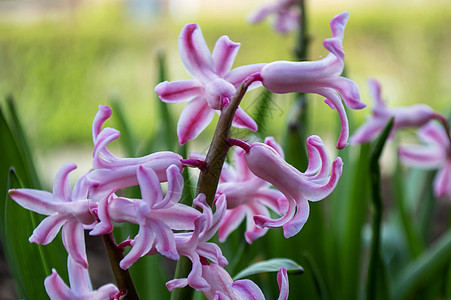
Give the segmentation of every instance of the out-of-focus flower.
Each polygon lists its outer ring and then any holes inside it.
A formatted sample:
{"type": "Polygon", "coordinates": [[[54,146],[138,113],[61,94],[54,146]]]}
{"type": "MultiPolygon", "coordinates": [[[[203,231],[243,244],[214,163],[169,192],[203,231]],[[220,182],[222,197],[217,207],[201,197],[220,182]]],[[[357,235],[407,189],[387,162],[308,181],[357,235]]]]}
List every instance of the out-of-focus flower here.
{"type": "Polygon", "coordinates": [[[325,39],[323,43],[324,47],[331,52],[324,58],[317,61],[303,61],[299,62],[281,61],[272,62],[262,68],[261,73],[262,82],[265,87],[272,92],[277,93],[289,93],[293,92],[318,94],[326,98],[325,102],[332,108],[338,111],[341,123],[341,131],[340,136],[337,142],[337,148],[344,148],[347,144],[349,133],[349,126],[345,110],[342,101],[351,109],[361,109],[366,106],[360,99],[360,94],[358,86],[351,80],[339,75],[343,72],[344,64],[344,53],[342,44],[346,23],[349,16],[349,12],[343,12],[332,19],[330,23],[332,34],[332,38],[325,39]]]}
{"type": "MultiPolygon", "coordinates": [[[[267,217],[271,216],[268,208],[281,215],[285,214],[289,202],[281,192],[270,187],[270,183],[254,175],[247,166],[244,156],[246,150],[239,148],[235,148],[234,157],[234,168],[226,163],[221,173],[220,181],[217,191],[218,196],[222,194],[226,195],[227,209],[225,216],[221,223],[218,233],[220,242],[223,242],[231,232],[237,228],[244,218],[247,218],[247,226],[245,236],[247,242],[251,243],[256,239],[266,234],[267,228],[260,228],[255,225],[253,218],[256,214],[267,217]]],[[[283,152],[280,146],[275,142],[273,138],[267,138],[264,143],[274,148],[283,158],[283,152]]]]}
{"type": "Polygon", "coordinates": [[[296,0],[278,0],[269,4],[265,4],[258,8],[254,11],[248,16],[248,20],[251,24],[258,23],[262,21],[271,14],[275,14],[275,18],[273,24],[274,29],[278,31],[283,34],[290,32],[297,28],[299,24],[299,9],[296,0]]]}
{"type": "Polygon", "coordinates": [[[197,217],[194,222],[195,226],[193,232],[183,232],[175,234],[175,239],[177,251],[182,256],[189,258],[192,263],[192,268],[187,278],[174,279],[166,283],[167,288],[171,291],[175,288],[182,288],[188,285],[194,289],[203,291],[210,289],[210,285],[202,276],[202,268],[201,259],[207,259],[213,263],[223,266],[227,265],[228,263],[221,250],[216,244],[208,242],[218,230],[221,221],[225,214],[226,208],[226,202],[224,194],[216,199],[216,210],[214,215],[211,208],[206,202],[204,194],[199,194],[193,201],[197,206],[201,207],[203,211],[202,215],[197,217]]]}
{"type": "Polygon", "coordinates": [[[102,129],[103,123],[112,115],[112,110],[107,106],[99,106],[99,110],[93,122],[92,130],[94,146],[93,157],[93,170],[88,174],[87,179],[90,196],[93,201],[98,203],[98,217],[100,221],[90,233],[92,235],[96,235],[109,233],[114,228],[108,217],[106,205],[108,201],[113,193],[119,189],[137,185],[138,184],[137,173],[138,166],[143,166],[147,168],[152,168],[161,183],[167,181],[166,171],[169,166],[175,165],[179,168],[180,172],[184,169],[181,162],[182,158],[179,154],[167,151],[156,152],[139,158],[121,158],[114,155],[108,150],[107,145],[118,138],[120,134],[120,131],[107,127],[102,129]]]}
{"type": "Polygon", "coordinates": [[[360,128],[354,133],[350,139],[351,144],[366,143],[370,142],[380,134],[390,119],[394,117],[393,131],[409,127],[420,127],[424,125],[432,119],[437,119],[446,122],[445,118],[439,114],[433,111],[433,109],[427,105],[423,104],[419,104],[406,107],[388,108],[381,96],[381,87],[379,82],[373,79],[368,80],[370,94],[373,100],[372,114],[360,128]]]}
{"type": "Polygon", "coordinates": [[[86,184],[86,175],[79,179],[72,190],[68,177],[70,172],[76,169],[76,165],[71,163],[67,163],[60,168],[56,175],[53,187],[53,193],[32,189],[13,189],[9,190],[9,194],[18,204],[27,209],[41,214],[48,215],[38,226],[34,231],[28,241],[40,244],[47,244],[51,242],[62,227],[62,237],[63,243],[70,256],[79,264],[86,268],[88,267],[85,245],[84,234],[84,225],[91,225],[96,222],[96,218],[92,211],[96,208],[96,204],[87,199],[88,188],[86,184]]]}
{"type": "MultiPolygon", "coordinates": [[[[222,300],[227,300],[231,299],[235,300],[242,299],[264,300],[265,298],[261,290],[253,281],[246,279],[234,281],[233,280],[225,269],[217,264],[203,261],[202,268],[202,277],[207,281],[210,286],[210,290],[203,291],[204,296],[209,300],[215,299],[222,300]]],[[[278,272],[277,276],[280,292],[278,300],[285,300],[288,298],[289,288],[288,277],[286,268],[281,268],[278,272]]]]}
{"type": "Polygon", "coordinates": [[[117,300],[122,294],[114,284],[108,284],[104,285],[97,290],[93,290],[91,284],[89,274],[87,269],[73,261],[69,255],[68,260],[68,271],[70,284],[69,288],[57,273],[55,269],[52,270],[52,274],[45,279],[44,283],[46,291],[51,300],[84,300],[88,299],[93,300],[117,300]]]}
{"type": "Polygon", "coordinates": [[[436,197],[451,196],[451,148],[449,135],[446,131],[443,126],[431,121],[417,131],[418,138],[425,144],[423,145],[419,145],[403,146],[399,147],[399,154],[402,161],[407,165],[427,169],[439,169],[439,170],[434,180],[434,193],[436,197]]]}
{"type": "MultiPolygon", "coordinates": [[[[194,79],[160,83],[154,89],[162,101],[170,103],[189,102],[183,110],[177,125],[177,133],[181,146],[188,141],[197,137],[211,121],[215,111],[220,112],[222,108],[226,106],[235,93],[239,85],[249,76],[260,71],[264,64],[258,64],[242,66],[231,70],[235,58],[241,44],[232,42],[227,36],[223,36],[218,39],[212,53],[210,53],[198,24],[188,24],[183,27],[179,37],[179,53],[185,68],[194,79]]],[[[235,114],[232,125],[236,127],[248,128],[254,131],[258,130],[254,120],[239,107],[235,114]]],[[[259,85],[257,81],[253,86],[259,85]]]]}
{"type": "Polygon", "coordinates": [[[131,241],[132,248],[120,263],[120,268],[127,269],[142,256],[148,253],[154,245],[157,252],[171,259],[177,260],[179,256],[176,248],[173,230],[194,230],[194,219],[202,214],[199,211],[189,206],[178,203],[182,194],[183,184],[183,179],[177,166],[173,165],[167,169],[168,187],[167,193],[164,198],[158,178],[154,171],[150,168],[139,166],[137,170],[137,176],[141,191],[142,199],[129,199],[120,197],[112,199],[108,205],[108,214],[111,219],[116,222],[125,222],[134,223],[139,225],[139,231],[135,238],[131,241]]]}
{"type": "Polygon", "coordinates": [[[340,157],[336,158],[331,167],[329,156],[321,139],[317,136],[310,136],[307,140],[307,145],[309,156],[309,163],[306,172],[302,173],[285,161],[277,152],[274,148],[262,143],[252,143],[245,155],[246,162],[251,172],[260,178],[269,182],[284,194],[289,203],[287,212],[280,219],[271,219],[265,216],[254,216],[255,223],[259,226],[273,228],[283,226],[285,238],[293,236],[299,232],[307,220],[309,213],[309,207],[308,200],[313,201],[318,201],[323,199],[329,195],[335,188],[342,173],[342,161],[340,157]]]}

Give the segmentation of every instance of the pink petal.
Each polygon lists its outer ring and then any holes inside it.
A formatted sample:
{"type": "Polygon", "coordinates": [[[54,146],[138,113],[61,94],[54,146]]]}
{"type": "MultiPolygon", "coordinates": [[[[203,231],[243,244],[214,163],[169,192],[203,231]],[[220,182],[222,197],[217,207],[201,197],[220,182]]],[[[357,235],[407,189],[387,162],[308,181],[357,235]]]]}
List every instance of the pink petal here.
{"type": "Polygon", "coordinates": [[[198,245],[196,249],[196,253],[212,262],[217,264],[221,266],[225,266],[229,264],[227,260],[222,254],[221,248],[217,245],[213,243],[205,242],[203,242],[198,245]]]}
{"type": "Polygon", "coordinates": [[[270,14],[277,11],[277,6],[273,5],[262,5],[262,6],[258,8],[252,12],[247,16],[247,21],[252,24],[258,23],[262,21],[264,19],[270,14]]]}
{"type": "Polygon", "coordinates": [[[250,171],[247,166],[244,156],[245,152],[243,148],[235,147],[234,150],[233,157],[235,169],[235,172],[234,172],[236,176],[235,180],[229,180],[232,181],[243,181],[248,180],[255,177],[250,171]]]}
{"type": "Polygon", "coordinates": [[[236,111],[233,119],[232,126],[239,128],[247,128],[255,132],[259,129],[256,123],[242,108],[238,107],[236,111]]]}
{"type": "Polygon", "coordinates": [[[82,224],[75,220],[70,220],[62,227],[62,237],[63,243],[66,249],[73,260],[84,267],[84,268],[88,268],[88,264],[87,260],[85,244],[83,223],[82,224]]]}
{"type": "Polygon", "coordinates": [[[71,187],[70,182],[68,177],[69,173],[76,169],[77,167],[75,164],[71,163],[67,163],[62,166],[58,172],[55,177],[53,188],[53,195],[57,200],[58,201],[63,201],[67,202],[71,201],[71,187]]]}
{"type": "Polygon", "coordinates": [[[330,27],[332,32],[332,36],[335,38],[340,38],[338,39],[343,40],[346,24],[349,18],[349,12],[345,11],[335,16],[330,22],[330,27]]]}
{"type": "Polygon", "coordinates": [[[44,280],[44,285],[47,293],[51,300],[74,300],[79,299],[78,295],[77,295],[68,287],[57,273],[55,269],[52,269],[52,274],[44,280]]]}
{"type": "Polygon", "coordinates": [[[307,177],[282,159],[273,148],[261,143],[252,143],[249,151],[245,156],[249,169],[257,176],[271,183],[288,198],[297,199],[301,199],[305,197],[310,200],[315,201],[322,199],[332,192],[336,185],[341,174],[342,166],[341,158],[337,158],[332,165],[332,174],[328,182],[319,184],[309,181],[307,177]]]}
{"type": "Polygon", "coordinates": [[[86,181],[87,174],[84,175],[78,179],[72,191],[71,197],[72,201],[75,201],[87,199],[88,191],[88,185],[86,181]]]}
{"type": "Polygon", "coordinates": [[[280,218],[276,219],[272,219],[266,216],[262,215],[257,215],[253,217],[253,219],[256,225],[262,228],[277,228],[282,226],[292,219],[295,214],[296,207],[296,203],[293,198],[292,200],[291,198],[286,200],[288,200],[288,208],[284,215],[280,218]]]}
{"type": "Polygon", "coordinates": [[[39,214],[50,215],[56,212],[58,208],[58,202],[55,202],[52,194],[46,191],[37,190],[31,189],[10,189],[9,192],[10,197],[20,205],[26,209],[39,213],[39,214]]]}
{"type": "Polygon", "coordinates": [[[67,216],[58,214],[54,214],[46,218],[37,226],[29,240],[31,243],[44,244],[44,245],[50,243],[55,237],[58,233],[60,229],[67,220],[67,216]]]}
{"type": "Polygon", "coordinates": [[[160,83],[155,87],[155,91],[159,96],[162,101],[169,103],[178,103],[188,101],[192,99],[197,96],[203,92],[203,88],[200,82],[197,80],[190,79],[192,80],[184,80],[168,82],[166,81],[160,83]]]}
{"type": "Polygon", "coordinates": [[[430,122],[418,130],[418,136],[420,139],[426,143],[429,143],[443,148],[447,148],[450,146],[450,142],[447,134],[443,126],[438,124],[434,122],[430,122]]]}
{"type": "Polygon", "coordinates": [[[246,279],[242,280],[238,280],[234,282],[231,284],[231,288],[239,293],[243,298],[243,299],[254,300],[263,300],[265,299],[263,294],[261,290],[255,283],[250,280],[246,279]]]}
{"type": "Polygon", "coordinates": [[[177,127],[177,133],[179,140],[180,145],[184,144],[188,141],[195,138],[206,128],[213,118],[214,112],[207,104],[204,98],[198,97],[189,102],[185,107],[179,119],[177,127]]]}
{"type": "Polygon", "coordinates": [[[87,293],[92,291],[92,287],[89,276],[88,269],[85,268],[69,256],[68,257],[68,263],[67,261],[68,268],[69,278],[71,290],[79,294],[87,293]]]}
{"type": "Polygon", "coordinates": [[[189,286],[197,290],[203,291],[205,290],[209,290],[210,286],[207,281],[203,278],[202,277],[202,266],[200,262],[199,256],[195,253],[193,253],[187,257],[192,261],[192,268],[188,276],[188,282],[189,286]]]}
{"type": "Polygon", "coordinates": [[[267,230],[266,228],[261,228],[257,227],[253,219],[253,216],[257,215],[261,216],[265,216],[269,217],[269,212],[265,206],[257,203],[252,204],[254,205],[248,205],[247,216],[246,228],[245,235],[246,242],[251,245],[253,241],[266,234],[267,230]]]}
{"type": "Polygon", "coordinates": [[[140,258],[149,252],[152,247],[155,238],[155,234],[152,227],[140,226],[138,233],[134,239],[134,243],[131,249],[125,257],[120,261],[119,265],[123,270],[127,269],[140,258]]]}
{"type": "Polygon", "coordinates": [[[152,218],[166,223],[171,229],[178,230],[194,230],[194,221],[201,213],[194,208],[186,205],[177,203],[172,206],[167,208],[163,208],[156,210],[152,211],[152,218]]]}
{"type": "Polygon", "coordinates": [[[283,158],[284,158],[284,153],[282,147],[277,143],[273,137],[266,137],[264,141],[264,143],[271,147],[275,149],[278,154],[283,158]]]}
{"type": "Polygon", "coordinates": [[[213,66],[213,59],[205,41],[200,28],[198,24],[188,24],[183,27],[179,37],[179,53],[183,63],[188,72],[194,77],[204,78],[208,78],[214,73],[213,66]]]}
{"type": "Polygon", "coordinates": [[[183,177],[180,173],[180,171],[178,167],[172,164],[167,170],[168,189],[164,198],[159,205],[154,205],[154,209],[163,207],[168,204],[172,204],[177,203],[180,199],[182,195],[184,183],[183,177]]]}
{"type": "Polygon", "coordinates": [[[139,184],[141,192],[142,199],[150,208],[157,204],[163,199],[163,195],[158,177],[152,169],[148,167],[138,166],[137,171],[137,177],[139,184]]]}
{"type": "Polygon", "coordinates": [[[389,119],[385,120],[379,118],[375,118],[369,117],[363,125],[356,130],[350,139],[350,142],[352,145],[364,143],[367,143],[373,140],[383,129],[387,123],[389,119]]]}
{"type": "Polygon", "coordinates": [[[111,128],[104,128],[98,135],[93,151],[93,168],[96,169],[108,167],[111,167],[111,162],[120,160],[110,152],[106,147],[109,143],[119,138],[120,134],[118,130],[111,128]]]}
{"type": "Polygon", "coordinates": [[[379,82],[377,80],[373,79],[369,79],[368,82],[369,89],[370,95],[374,103],[373,109],[379,110],[383,109],[382,110],[387,108],[385,102],[382,97],[381,94],[381,86],[379,82]]]}
{"type": "Polygon", "coordinates": [[[262,189],[255,193],[254,196],[258,201],[258,202],[263,204],[271,209],[280,215],[285,213],[285,209],[287,208],[287,205],[283,205],[282,206],[280,205],[287,201],[283,194],[279,191],[275,189],[269,188],[266,189],[262,189]]]}
{"type": "Polygon", "coordinates": [[[183,288],[187,286],[188,284],[188,279],[186,278],[183,278],[179,279],[174,279],[169,281],[165,284],[169,291],[171,291],[176,288],[183,288]]]}
{"type": "Polygon", "coordinates": [[[349,125],[346,113],[341,100],[337,93],[329,89],[324,89],[319,93],[326,97],[325,101],[328,105],[337,110],[340,119],[341,127],[340,134],[338,140],[336,144],[337,149],[342,149],[348,145],[349,133],[349,125]]]}
{"type": "Polygon", "coordinates": [[[443,166],[446,161],[446,154],[444,150],[440,148],[432,146],[399,146],[399,152],[400,158],[406,165],[429,169],[433,169],[438,168],[443,166]]]}
{"type": "Polygon", "coordinates": [[[170,228],[166,224],[162,222],[149,222],[151,228],[155,235],[155,247],[158,252],[163,255],[169,258],[174,260],[178,260],[179,256],[177,252],[174,238],[174,234],[170,228]]]}
{"type": "Polygon", "coordinates": [[[220,242],[224,242],[227,238],[229,234],[235,230],[240,225],[244,218],[246,213],[246,210],[244,206],[239,206],[235,208],[227,211],[223,219],[219,228],[218,234],[219,240],[220,242]]]}
{"type": "MultiPolygon", "coordinates": [[[[257,63],[259,64],[254,64],[241,66],[233,69],[228,73],[224,76],[224,79],[229,82],[236,88],[238,88],[245,79],[251,75],[257,73],[259,73],[266,64],[267,63],[257,63]]],[[[256,82],[252,83],[248,90],[250,90],[259,86],[261,86],[261,83],[256,81],[256,82]]]]}
{"type": "Polygon", "coordinates": [[[92,127],[92,131],[93,143],[96,144],[98,134],[100,133],[103,125],[106,120],[111,117],[112,113],[112,109],[111,108],[107,106],[99,105],[99,110],[96,115],[93,122],[92,127]]]}
{"type": "Polygon", "coordinates": [[[309,215],[309,205],[307,199],[297,200],[297,211],[294,217],[285,224],[283,226],[284,234],[285,238],[289,238],[295,235],[300,231],[307,220],[309,215]]]}
{"type": "Polygon", "coordinates": [[[296,29],[299,25],[299,11],[294,11],[292,7],[287,9],[279,10],[279,12],[273,24],[274,29],[283,34],[286,34],[296,29]]]}
{"type": "Polygon", "coordinates": [[[439,171],[434,180],[434,193],[436,197],[440,197],[449,196],[451,195],[451,163],[447,162],[443,168],[439,171]]]}
{"type": "Polygon", "coordinates": [[[347,107],[354,109],[362,109],[366,107],[366,104],[361,101],[359,88],[356,83],[348,78],[342,77],[341,76],[334,79],[335,80],[330,80],[330,86],[336,89],[339,93],[347,107]]]}
{"type": "Polygon", "coordinates": [[[207,263],[202,265],[202,277],[206,279],[206,280],[210,286],[210,290],[203,291],[204,296],[208,299],[232,299],[228,297],[231,297],[234,299],[238,299],[239,295],[234,291],[228,287],[233,281],[231,277],[224,268],[214,263],[207,263]],[[227,298],[220,298],[225,297],[227,298]]]}
{"type": "Polygon", "coordinates": [[[277,280],[280,292],[279,295],[278,300],[286,300],[288,299],[289,291],[289,286],[287,270],[286,268],[281,268],[278,272],[277,276],[277,280]]]}
{"type": "Polygon", "coordinates": [[[226,36],[221,36],[217,41],[213,50],[212,56],[215,68],[215,73],[220,77],[224,77],[225,74],[230,71],[240,46],[240,43],[236,43],[232,41],[226,36]]]}

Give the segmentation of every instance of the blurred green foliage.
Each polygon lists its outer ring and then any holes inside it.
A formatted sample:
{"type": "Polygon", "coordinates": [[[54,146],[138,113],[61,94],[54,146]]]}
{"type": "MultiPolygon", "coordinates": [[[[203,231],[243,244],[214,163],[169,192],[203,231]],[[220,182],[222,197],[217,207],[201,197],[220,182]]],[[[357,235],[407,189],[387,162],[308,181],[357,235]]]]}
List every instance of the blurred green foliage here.
{"type": "MultiPolygon", "coordinates": [[[[29,129],[33,145],[48,148],[70,144],[90,143],[90,124],[99,104],[106,104],[113,96],[122,99],[126,112],[133,116],[132,126],[136,129],[138,138],[152,134],[156,127],[150,120],[155,118],[158,111],[153,90],[156,82],[156,52],[162,48],[166,51],[169,63],[169,79],[189,78],[178,56],[177,45],[178,33],[183,24],[162,16],[144,24],[133,22],[119,3],[99,6],[82,8],[62,17],[42,19],[38,21],[0,21],[0,94],[11,93],[17,100],[18,109],[24,119],[24,126],[29,129]]],[[[444,109],[451,88],[448,83],[451,61],[448,50],[451,45],[451,37],[448,33],[451,16],[451,9],[436,7],[426,9],[418,8],[407,8],[357,10],[352,11],[344,43],[350,75],[361,87],[363,101],[369,102],[366,90],[366,78],[375,77],[381,80],[386,97],[391,105],[397,105],[424,102],[439,110],[444,109]]],[[[198,20],[211,50],[219,35],[226,34],[233,40],[241,42],[241,48],[234,65],[293,59],[292,47],[295,35],[281,36],[273,32],[267,22],[251,27],[244,22],[244,14],[217,18],[201,16],[198,20]]],[[[324,26],[337,11],[330,11],[310,15],[310,33],[313,38],[310,59],[318,59],[327,53],[322,47],[321,41],[330,35],[328,26],[324,26]]],[[[312,112],[316,111],[315,106],[322,106],[312,119],[312,129],[319,134],[330,129],[334,124],[333,111],[323,109],[324,104],[320,101],[314,101],[312,112]]],[[[278,135],[271,124],[281,125],[284,118],[278,115],[287,114],[290,106],[284,97],[276,97],[278,108],[268,126],[268,134],[278,135]]],[[[254,93],[249,93],[242,106],[252,110],[254,93]]],[[[366,113],[356,112],[358,121],[362,121],[366,113]]],[[[172,108],[177,116],[184,104],[172,108]]],[[[205,136],[210,136],[213,129],[211,125],[205,136]]]]}

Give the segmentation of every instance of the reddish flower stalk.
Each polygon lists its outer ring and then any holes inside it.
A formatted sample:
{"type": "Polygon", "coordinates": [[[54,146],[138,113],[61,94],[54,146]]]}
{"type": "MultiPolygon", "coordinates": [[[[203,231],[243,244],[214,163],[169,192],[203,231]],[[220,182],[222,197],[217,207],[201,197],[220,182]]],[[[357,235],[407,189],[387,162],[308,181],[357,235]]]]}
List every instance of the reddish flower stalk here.
{"type": "Polygon", "coordinates": [[[219,180],[221,170],[230,146],[230,130],[235,113],[241,101],[249,86],[255,81],[261,80],[260,74],[254,74],[244,80],[231,100],[229,105],[222,110],[215,132],[206,157],[206,165],[205,169],[201,171],[198,182],[197,191],[197,195],[201,193],[206,194],[207,203],[211,206],[213,202],[219,180]]]}

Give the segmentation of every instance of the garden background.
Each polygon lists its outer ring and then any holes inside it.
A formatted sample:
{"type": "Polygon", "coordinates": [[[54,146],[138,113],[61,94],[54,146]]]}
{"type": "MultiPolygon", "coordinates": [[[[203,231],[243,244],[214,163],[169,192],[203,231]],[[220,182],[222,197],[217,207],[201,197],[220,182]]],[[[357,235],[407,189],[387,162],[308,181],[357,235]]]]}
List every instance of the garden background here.
{"type": "MultiPolygon", "coordinates": [[[[167,76],[172,80],[184,79],[188,76],[179,58],[177,47],[178,34],[185,23],[199,22],[210,50],[218,37],[225,34],[242,45],[234,65],[294,59],[293,48],[296,37],[295,32],[284,36],[274,32],[267,22],[256,25],[247,24],[244,17],[262,1],[131,1],[61,1],[57,5],[52,1],[0,1],[0,105],[5,108],[7,98],[13,98],[31,145],[43,186],[49,191],[55,173],[64,162],[71,161],[79,163],[78,174],[82,174],[90,165],[92,143],[90,126],[99,104],[119,103],[140,146],[158,131],[158,98],[153,90],[158,81],[158,55],[164,55],[167,63],[167,76]]],[[[378,79],[383,86],[383,95],[391,106],[424,103],[448,116],[450,112],[451,90],[451,1],[335,1],[307,1],[308,17],[308,33],[311,38],[309,60],[316,60],[328,54],[320,42],[331,35],[327,24],[332,16],[346,9],[351,15],[346,31],[344,43],[347,75],[359,85],[363,101],[371,106],[366,80],[370,77],[378,79]]],[[[332,110],[327,109],[319,96],[311,102],[310,132],[321,135],[333,154],[338,119],[332,110]]],[[[290,112],[291,98],[284,96],[274,96],[265,132],[280,139],[285,121],[290,112]]],[[[433,239],[450,226],[448,218],[451,203],[442,201],[433,215],[443,222],[435,222],[433,239]]],[[[190,147],[190,151],[205,151],[215,125],[211,125],[190,147]]],[[[351,134],[370,112],[366,110],[349,112],[352,120],[351,134]]],[[[394,170],[393,151],[387,151],[382,172],[387,176],[394,170]]],[[[247,94],[241,107],[252,113],[258,90],[247,94]]],[[[5,267],[1,267],[2,276],[0,288],[3,297],[10,289],[9,275],[5,267]]],[[[101,262],[93,281],[106,282],[101,262]]],[[[180,105],[168,108],[177,116],[184,105],[180,105]]],[[[115,151],[128,151],[117,144],[115,151]]],[[[391,199],[384,199],[386,206],[392,205],[391,199]]],[[[111,127],[119,128],[113,117],[111,127]]],[[[383,188],[390,189],[388,182],[383,188]]]]}

